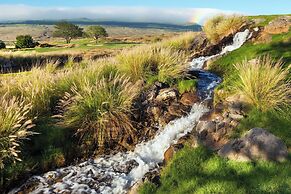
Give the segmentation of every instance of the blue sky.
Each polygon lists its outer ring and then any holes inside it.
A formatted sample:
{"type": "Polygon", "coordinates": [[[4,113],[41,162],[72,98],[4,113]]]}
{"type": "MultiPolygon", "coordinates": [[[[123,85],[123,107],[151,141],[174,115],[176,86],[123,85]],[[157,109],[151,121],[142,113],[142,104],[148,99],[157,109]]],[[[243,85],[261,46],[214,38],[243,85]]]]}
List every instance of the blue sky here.
{"type": "Polygon", "coordinates": [[[111,20],[153,21],[151,20],[155,19],[159,22],[182,23],[193,22],[202,22],[205,17],[219,13],[238,13],[247,15],[270,14],[282,14],[291,13],[291,0],[207,0],[72,0],[68,1],[62,0],[6,0],[0,0],[0,20],[29,19],[63,19],[75,17],[86,17],[94,19],[111,20]]]}

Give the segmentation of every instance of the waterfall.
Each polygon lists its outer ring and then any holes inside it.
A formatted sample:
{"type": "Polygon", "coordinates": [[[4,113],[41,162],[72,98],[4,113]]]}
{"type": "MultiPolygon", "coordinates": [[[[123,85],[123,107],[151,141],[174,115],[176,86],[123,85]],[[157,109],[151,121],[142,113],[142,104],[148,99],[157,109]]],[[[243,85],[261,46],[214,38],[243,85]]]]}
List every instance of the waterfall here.
{"type": "Polygon", "coordinates": [[[203,56],[196,58],[194,58],[190,64],[191,68],[194,69],[202,69],[205,62],[211,59],[222,55],[228,52],[234,51],[235,50],[239,48],[250,38],[252,34],[249,29],[244,30],[246,31],[236,33],[234,37],[233,38],[233,42],[231,45],[224,47],[220,53],[210,56],[203,56]]]}

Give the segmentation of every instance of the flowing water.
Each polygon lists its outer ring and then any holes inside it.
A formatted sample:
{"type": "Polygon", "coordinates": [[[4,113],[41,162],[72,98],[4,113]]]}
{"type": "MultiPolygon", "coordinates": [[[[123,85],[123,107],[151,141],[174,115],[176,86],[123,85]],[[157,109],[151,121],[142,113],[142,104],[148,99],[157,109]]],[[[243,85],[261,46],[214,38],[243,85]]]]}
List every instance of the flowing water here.
{"type": "MultiPolygon", "coordinates": [[[[48,172],[40,176],[35,176],[29,179],[23,187],[14,190],[9,193],[14,193],[20,191],[27,185],[34,185],[31,193],[119,193],[126,193],[130,187],[143,178],[146,173],[153,169],[157,168],[164,158],[164,152],[173,144],[177,142],[179,138],[183,136],[192,130],[203,115],[209,111],[201,102],[194,104],[190,113],[186,116],[170,122],[165,127],[160,129],[155,138],[147,142],[143,142],[137,145],[134,151],[101,157],[89,160],[80,164],[58,169],[54,171],[48,172]]],[[[200,97],[204,100],[211,99],[214,89],[222,80],[214,74],[201,70],[203,64],[213,56],[207,57],[200,57],[192,61],[190,72],[196,75],[198,79],[198,90],[200,97]]],[[[222,52],[215,56],[221,55],[229,51],[239,48],[247,39],[250,33],[247,29],[246,31],[237,33],[234,37],[234,43],[224,48],[222,52]]]]}

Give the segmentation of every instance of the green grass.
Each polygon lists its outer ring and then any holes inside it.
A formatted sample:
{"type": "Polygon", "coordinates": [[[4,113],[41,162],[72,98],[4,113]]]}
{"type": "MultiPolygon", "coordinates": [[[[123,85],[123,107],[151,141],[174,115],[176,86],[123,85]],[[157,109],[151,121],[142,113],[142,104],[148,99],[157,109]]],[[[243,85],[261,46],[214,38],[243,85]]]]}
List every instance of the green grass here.
{"type": "Polygon", "coordinates": [[[141,187],[139,192],[143,194],[165,193],[165,194],[204,193],[252,193],[256,194],[263,193],[290,193],[291,187],[291,181],[290,177],[291,171],[291,164],[290,160],[284,163],[263,162],[249,163],[250,162],[245,163],[230,161],[222,158],[201,147],[195,149],[186,147],[181,151],[177,153],[171,163],[163,169],[161,179],[161,185],[158,187],[151,183],[146,183],[141,187]]]}
{"type": "MultiPolygon", "coordinates": [[[[70,44],[66,44],[62,41],[51,42],[50,44],[55,45],[63,45],[59,47],[55,46],[42,48],[38,47],[34,48],[20,49],[16,51],[23,53],[32,52],[42,53],[60,51],[66,51],[64,52],[73,51],[88,51],[96,49],[114,49],[127,48],[138,45],[140,45],[136,43],[122,42],[105,42],[103,41],[96,44],[94,40],[86,38],[81,38],[83,39],[76,39],[72,40],[70,44]]],[[[11,49],[14,50],[16,49],[11,49]]]]}

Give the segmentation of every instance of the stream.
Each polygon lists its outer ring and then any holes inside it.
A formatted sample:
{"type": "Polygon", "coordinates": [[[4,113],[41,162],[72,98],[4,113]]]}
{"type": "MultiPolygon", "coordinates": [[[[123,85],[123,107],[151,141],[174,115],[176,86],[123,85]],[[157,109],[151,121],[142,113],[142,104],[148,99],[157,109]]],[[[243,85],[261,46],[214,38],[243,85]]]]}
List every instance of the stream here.
{"type": "Polygon", "coordinates": [[[203,103],[198,103],[194,104],[190,112],[187,116],[174,120],[167,124],[164,128],[160,128],[155,138],[149,141],[138,144],[134,151],[112,155],[103,156],[95,159],[91,159],[85,162],[48,172],[42,175],[32,177],[21,187],[8,192],[11,194],[21,191],[28,185],[33,185],[31,193],[35,194],[42,193],[46,194],[51,193],[86,193],[90,194],[103,193],[126,193],[134,184],[142,179],[146,173],[158,167],[163,162],[164,156],[164,152],[181,137],[192,131],[201,117],[209,111],[207,107],[203,105],[204,100],[212,99],[214,88],[221,82],[221,78],[212,73],[202,70],[204,63],[208,60],[239,48],[249,38],[251,34],[249,30],[245,30],[236,34],[233,39],[233,44],[225,47],[220,53],[212,56],[205,56],[194,59],[191,63],[189,71],[197,76],[198,80],[198,93],[203,103]]]}

